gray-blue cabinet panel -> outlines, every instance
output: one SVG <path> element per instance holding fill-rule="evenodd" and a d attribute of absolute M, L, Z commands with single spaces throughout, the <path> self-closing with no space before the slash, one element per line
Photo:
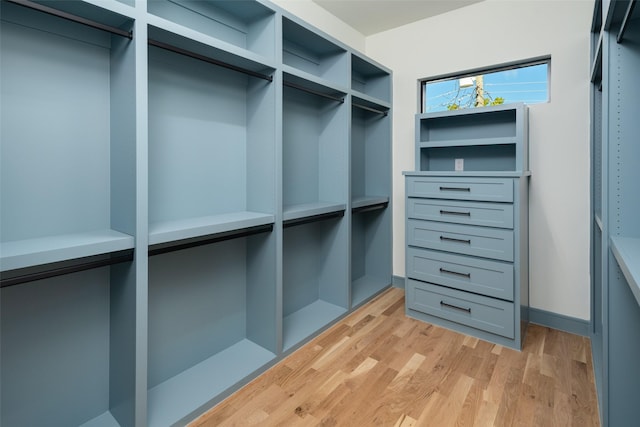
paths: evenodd
<path fill-rule="evenodd" d="M 447 199 L 458 200 L 472 200 L 498 202 L 513 202 L 513 181 L 509 179 L 479 178 L 449 177 L 408 177 L 407 186 L 407 197 L 417 197 Z"/>
<path fill-rule="evenodd" d="M 514 307 L 513 303 L 481 296 L 436 285 L 413 280 L 407 280 L 407 303 L 409 308 L 421 312 L 503 336 L 514 339 Z"/>
<path fill-rule="evenodd" d="M 514 267 L 512 263 L 494 261 L 410 247 L 407 250 L 407 277 L 437 284 L 461 290 L 512 301 L 514 293 Z"/>
<path fill-rule="evenodd" d="M 473 225 L 506 228 L 513 228 L 513 204 L 471 202 L 434 199 L 408 198 L 408 210 L 407 214 L 409 218 L 455 223 Z"/>
<path fill-rule="evenodd" d="M 509 261 L 514 261 L 514 237 L 512 230 L 495 229 L 491 228 L 441 223 L 433 221 L 425 221 L 409 219 L 407 223 L 407 240 L 409 245 L 487 258 Z"/>

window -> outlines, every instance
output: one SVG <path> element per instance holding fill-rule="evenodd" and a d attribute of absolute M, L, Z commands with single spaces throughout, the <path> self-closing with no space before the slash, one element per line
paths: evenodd
<path fill-rule="evenodd" d="M 421 80 L 421 104 L 422 112 L 432 112 L 466 108 L 473 108 L 485 106 L 522 102 L 529 104 L 548 102 L 549 98 L 549 77 L 550 57 L 533 61 L 488 69 L 484 69 L 436 78 Z"/>

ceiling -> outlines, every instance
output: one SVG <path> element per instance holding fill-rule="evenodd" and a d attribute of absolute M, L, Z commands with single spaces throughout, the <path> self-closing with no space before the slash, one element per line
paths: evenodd
<path fill-rule="evenodd" d="M 400 26 L 426 18 L 447 12 L 479 2 L 484 0 L 312 0 L 316 3 L 361 33 L 366 36 Z"/>

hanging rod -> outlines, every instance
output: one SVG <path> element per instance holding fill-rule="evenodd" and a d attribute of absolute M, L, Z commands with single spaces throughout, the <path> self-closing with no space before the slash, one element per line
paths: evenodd
<path fill-rule="evenodd" d="M 112 265 L 120 263 L 133 261 L 133 250 L 127 250 L 112 254 L 107 257 L 101 255 L 75 260 L 76 264 L 57 267 L 61 263 L 56 263 L 48 265 L 46 270 L 37 271 L 13 277 L 2 277 L 0 280 L 0 287 L 2 288 L 54 277 Z"/>
<path fill-rule="evenodd" d="M 377 203 L 376 204 L 352 208 L 352 213 L 362 213 L 377 210 L 384 209 L 388 207 L 388 201 Z"/>
<path fill-rule="evenodd" d="M 151 256 L 159 255 L 172 252 L 225 241 L 242 237 L 248 237 L 259 233 L 272 232 L 273 230 L 273 224 L 266 224 L 238 230 L 233 230 L 228 232 L 220 233 L 210 236 L 202 238 L 183 241 L 177 244 L 173 243 L 159 244 L 148 248 L 148 255 Z"/>
<path fill-rule="evenodd" d="M 94 28 L 127 38 L 132 40 L 133 36 L 132 31 L 128 31 L 115 27 L 107 25 L 94 21 L 66 12 L 27 0 L 6 0 L 12 3 L 35 10 L 78 23 Z"/>
<path fill-rule="evenodd" d="M 338 97 L 331 95 L 318 91 L 290 82 L 284 81 L 282 85 L 299 90 L 319 96 L 328 99 L 336 101 L 342 104 L 344 103 L 344 97 Z"/>
<path fill-rule="evenodd" d="M 383 115 L 383 116 L 387 116 L 388 114 L 388 112 L 383 110 L 380 110 L 369 107 L 353 102 L 352 101 L 352 106 L 368 111 Z"/>
<path fill-rule="evenodd" d="M 630 19 L 631 19 L 636 2 L 635 0 L 630 0 L 629 4 L 622 22 L 616 39 L 617 43 L 621 43 L 622 40 Z"/>
<path fill-rule="evenodd" d="M 344 217 L 344 209 L 339 211 L 331 212 L 305 217 L 286 220 L 283 223 L 283 228 L 287 228 L 319 221 L 322 221 L 328 219 Z"/>
<path fill-rule="evenodd" d="M 156 47 L 205 62 L 239 72 L 271 82 L 274 80 L 272 76 L 260 73 L 237 66 L 202 55 L 155 40 L 149 39 L 148 44 Z"/>

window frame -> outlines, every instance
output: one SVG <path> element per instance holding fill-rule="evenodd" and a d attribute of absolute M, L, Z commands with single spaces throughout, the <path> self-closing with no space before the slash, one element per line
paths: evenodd
<path fill-rule="evenodd" d="M 486 74 L 496 72 L 505 71 L 543 64 L 547 64 L 547 100 L 539 103 L 549 103 L 551 100 L 551 55 L 544 56 L 515 61 L 487 67 L 483 67 L 457 72 L 444 74 L 430 77 L 422 78 L 418 80 L 418 89 L 419 93 L 418 100 L 418 111 L 425 114 L 426 88 L 428 83 L 435 83 L 443 81 L 473 77 L 479 74 Z"/>

